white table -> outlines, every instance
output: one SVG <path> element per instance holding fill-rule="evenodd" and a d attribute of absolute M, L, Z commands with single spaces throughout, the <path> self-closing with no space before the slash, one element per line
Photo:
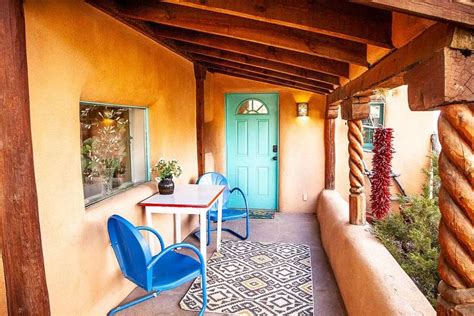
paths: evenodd
<path fill-rule="evenodd" d="M 217 201 L 218 211 L 217 234 L 217 251 L 220 251 L 221 241 L 222 219 L 222 215 L 223 193 L 226 186 L 218 185 L 207 185 L 185 184 L 181 185 L 177 184 L 173 195 L 164 195 L 156 194 L 138 203 L 145 208 L 147 225 L 152 227 L 152 214 L 157 213 L 175 214 L 175 243 L 181 242 L 181 214 L 191 214 L 200 215 L 200 249 L 205 263 L 207 255 L 206 249 L 207 237 L 207 212 Z M 154 238 L 148 233 L 148 238 L 151 250 L 154 251 Z"/>

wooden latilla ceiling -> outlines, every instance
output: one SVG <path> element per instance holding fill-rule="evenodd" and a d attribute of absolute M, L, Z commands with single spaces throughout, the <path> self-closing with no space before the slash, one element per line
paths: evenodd
<path fill-rule="evenodd" d="M 195 63 L 205 66 L 209 71 L 324 94 L 330 93 L 349 78 L 350 65 L 369 67 L 367 59 L 367 45 L 391 49 L 391 35 L 392 19 L 391 12 L 342 1 L 262 0 L 205 0 L 149 0 L 135 1 L 89 0 L 91 4 L 125 23 Z"/>

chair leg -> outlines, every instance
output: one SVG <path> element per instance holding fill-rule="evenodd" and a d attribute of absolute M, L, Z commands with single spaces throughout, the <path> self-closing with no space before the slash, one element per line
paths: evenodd
<path fill-rule="evenodd" d="M 146 295 L 127 303 L 118 306 L 113 309 L 106 315 L 111 316 L 112 316 L 116 313 L 123 310 L 150 299 L 158 296 L 159 294 L 159 292 L 157 290 L 156 292 L 150 293 Z"/>
<path fill-rule="evenodd" d="M 246 222 L 246 229 L 245 236 L 244 236 L 233 230 L 228 228 L 222 228 L 222 230 L 227 232 L 242 240 L 244 240 L 248 239 L 250 232 L 249 216 L 249 212 L 247 210 L 247 214 L 245 218 Z"/>

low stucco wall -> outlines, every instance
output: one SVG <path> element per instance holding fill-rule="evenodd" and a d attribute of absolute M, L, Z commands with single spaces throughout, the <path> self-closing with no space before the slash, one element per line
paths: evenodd
<path fill-rule="evenodd" d="M 322 243 L 335 275 L 340 292 L 349 315 L 435 315 L 435 311 L 428 301 L 383 245 L 368 231 L 369 226 L 357 226 L 348 224 L 348 203 L 335 191 L 324 190 L 320 195 L 317 205 L 317 215 L 320 225 Z"/>

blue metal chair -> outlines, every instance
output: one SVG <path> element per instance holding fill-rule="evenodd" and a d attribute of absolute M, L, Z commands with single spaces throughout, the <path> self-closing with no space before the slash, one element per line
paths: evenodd
<path fill-rule="evenodd" d="M 226 186 L 225 190 L 223 194 L 223 199 L 222 222 L 246 218 L 246 231 L 244 236 L 228 228 L 222 228 L 222 230 L 232 234 L 242 240 L 246 240 L 249 236 L 250 232 L 249 219 L 249 211 L 247 201 L 245 195 L 241 189 L 237 187 L 230 189 L 228 182 L 225 176 L 216 172 L 209 172 L 204 174 L 197 180 L 197 184 L 216 185 L 222 185 Z M 235 192 L 239 192 L 243 199 L 245 209 L 231 209 L 227 208 L 227 203 L 231 194 Z M 211 231 L 216 231 L 216 228 L 211 228 L 211 221 L 217 224 L 217 206 L 216 204 L 209 210 L 207 218 L 208 222 L 207 237 L 207 245 L 210 245 Z M 199 240 L 201 234 L 197 231 L 192 235 Z"/>
<path fill-rule="evenodd" d="M 134 226 L 124 218 L 118 215 L 113 215 L 108 220 L 107 224 L 110 241 L 122 272 L 125 277 L 148 292 L 148 294 L 132 301 L 116 307 L 107 314 L 112 315 L 120 311 L 157 296 L 163 291 L 175 288 L 184 283 L 201 276 L 201 283 L 203 295 L 203 305 L 199 315 L 203 315 L 207 305 L 205 268 L 203 258 L 199 250 L 191 244 L 183 243 L 175 244 L 165 248 L 163 240 L 159 233 L 151 227 L 143 226 Z M 147 231 L 153 234 L 159 241 L 162 250 L 157 255 L 152 255 L 149 246 L 142 235 L 139 231 Z M 200 262 L 189 256 L 173 251 L 177 248 L 187 248 L 192 250 L 199 258 Z"/>

